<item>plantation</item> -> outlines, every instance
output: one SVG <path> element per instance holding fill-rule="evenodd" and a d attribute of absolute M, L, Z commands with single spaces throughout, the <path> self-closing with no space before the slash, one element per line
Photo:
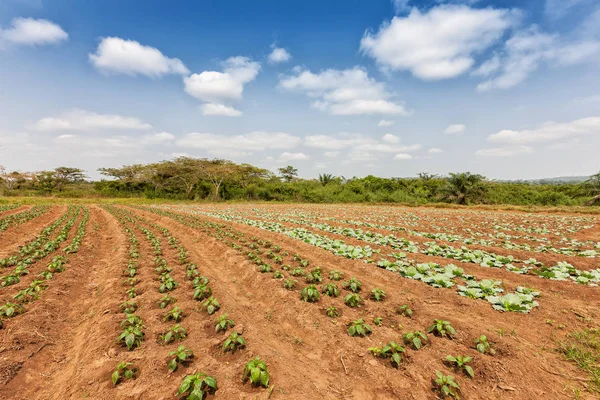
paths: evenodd
<path fill-rule="evenodd" d="M 600 396 L 600 346 L 598 342 L 600 310 L 600 222 L 594 214 L 502 212 L 466 208 L 448 209 L 350 205 L 203 204 L 199 205 L 65 204 L 27 205 L 8 202 L 0 210 L 0 398 L 183 399 L 240 399 L 404 399 L 458 398 L 471 399 L 591 399 Z"/>

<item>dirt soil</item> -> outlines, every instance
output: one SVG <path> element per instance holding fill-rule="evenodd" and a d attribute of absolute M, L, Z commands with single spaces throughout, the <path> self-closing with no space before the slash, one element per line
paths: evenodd
<path fill-rule="evenodd" d="M 284 205 L 217 205 L 158 207 L 160 215 L 146 207 L 90 205 L 85 237 L 78 253 L 68 255 L 65 271 L 51 278 L 40 299 L 24 305 L 25 313 L 4 320 L 0 335 L 0 399 L 174 399 L 183 376 L 200 371 L 216 378 L 219 389 L 207 399 L 434 399 L 443 397 L 431 388 L 436 369 L 457 379 L 463 399 L 597 399 L 588 376 L 556 351 L 558 343 L 574 330 L 599 328 L 600 288 L 513 274 L 508 271 L 419 254 L 413 256 L 418 262 L 452 263 L 479 277 L 501 280 L 510 291 L 523 284 L 541 291 L 540 306 L 528 314 L 497 312 L 485 301 L 458 297 L 455 288 L 437 289 L 359 260 L 352 260 L 278 233 L 194 213 L 198 211 L 232 211 L 258 220 L 252 211 L 367 221 L 433 232 L 492 232 L 491 224 L 546 226 L 567 237 L 600 243 L 600 221 L 593 215 L 539 214 L 391 207 Z M 267 240 L 281 247 L 282 262 L 296 268 L 295 253 L 308 262 L 307 272 L 318 265 L 323 270 L 323 283 L 334 283 L 341 287 L 339 298 L 321 295 L 319 302 L 309 303 L 300 300 L 300 290 L 307 285 L 302 277 L 292 277 L 282 269 L 284 276 L 299 281 L 296 288 L 288 291 L 272 273 L 260 273 L 246 255 L 252 237 L 261 247 Z M 139 241 L 137 312 L 144 322 L 145 340 L 132 352 L 117 342 L 124 316 L 119 305 L 127 300 L 123 271 L 130 262 L 128 229 Z M 159 336 L 175 324 L 164 319 L 167 310 L 156 306 L 161 297 L 153 244 L 147 233 L 159 240 L 163 255 L 178 286 L 170 293 L 185 316 L 180 323 L 189 333 L 184 341 L 162 345 Z M 449 320 L 457 332 L 453 340 L 428 334 L 428 343 L 418 351 L 406 345 L 402 363 L 395 369 L 388 360 L 374 357 L 368 349 L 392 341 L 402 344 L 402 335 L 410 331 L 426 331 L 435 319 Z M 54 206 L 50 211 L 18 227 L 10 228 L 0 236 L 0 258 L 13 254 L 66 211 L 66 206 Z M 213 296 L 220 301 L 220 310 L 210 317 L 192 297 L 194 290 L 186 276 L 186 268 L 169 238 L 173 239 L 187 251 L 187 260 L 196 264 L 201 275 L 209 278 Z M 1 305 L 11 301 L 70 242 L 81 219 L 81 214 L 61 249 L 29 266 L 31 273 L 18 284 L 0 288 Z M 523 258 L 534 257 L 545 262 L 572 260 L 587 269 L 600 268 L 600 259 L 480 247 L 466 246 Z M 241 381 L 244 365 L 257 355 L 267 363 L 271 377 L 270 388 L 255 388 Z M 225 312 L 248 345 L 232 354 L 220 351 L 228 333 L 215 333 L 215 319 Z M 344 297 L 350 293 L 329 278 L 331 270 L 344 272 L 344 281 L 354 276 L 362 282 L 363 305 L 357 309 L 344 305 Z M 167 368 L 168 354 L 182 344 L 196 355 L 191 362 L 170 374 Z M 110 377 L 117 363 L 131 361 L 139 370 L 138 378 L 113 385 Z M 444 362 L 446 355 L 471 355 L 475 375 L 472 379 Z M 364 339 L 347 335 L 348 324 L 362 318 L 374 331 Z M 485 333 L 497 354 L 478 354 L 473 340 Z M 369 292 L 376 287 L 384 290 L 387 298 L 381 302 L 370 301 Z M 367 243 L 312 229 L 317 233 L 363 247 Z M 395 312 L 399 305 L 409 305 L 415 314 L 410 319 Z M 342 315 L 330 319 L 324 311 L 334 305 Z M 272 246 L 255 250 L 278 271 L 282 268 L 262 255 Z M 321 220 L 333 226 L 351 226 L 329 220 Z M 381 327 L 372 322 L 378 317 L 383 318 Z M 526 233 L 532 237 L 549 237 L 538 233 Z M 114 210 L 128 218 L 116 219 Z M 384 255 L 391 250 L 379 245 Z M 428 238 L 407 237 L 418 242 Z"/>

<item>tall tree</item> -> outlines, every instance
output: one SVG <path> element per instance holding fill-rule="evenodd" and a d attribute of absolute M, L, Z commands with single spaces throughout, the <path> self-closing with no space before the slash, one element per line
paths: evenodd
<path fill-rule="evenodd" d="M 336 178 L 331 174 L 319 174 L 318 181 L 324 186 L 325 186 L 333 181 Z"/>
<path fill-rule="evenodd" d="M 84 182 L 87 177 L 82 169 L 71 167 L 64 167 L 56 167 L 53 172 L 54 172 L 55 186 L 59 191 L 63 190 L 65 185 L 72 183 Z"/>
<path fill-rule="evenodd" d="M 298 170 L 292 166 L 287 166 L 278 169 L 280 175 L 282 179 L 286 182 L 291 182 L 298 174 Z"/>
<path fill-rule="evenodd" d="M 593 175 L 585 182 L 585 186 L 589 189 L 589 193 L 594 196 L 587 204 L 589 205 L 600 204 L 600 172 Z"/>
<path fill-rule="evenodd" d="M 445 186 L 441 190 L 443 200 L 461 204 L 467 204 L 472 201 L 479 201 L 483 199 L 486 193 L 487 189 L 484 176 L 477 174 L 471 174 L 469 171 L 464 173 L 450 173 Z"/>

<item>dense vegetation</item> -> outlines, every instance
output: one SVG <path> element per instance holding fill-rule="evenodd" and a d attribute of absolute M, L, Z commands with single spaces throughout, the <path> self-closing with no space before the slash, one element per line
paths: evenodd
<path fill-rule="evenodd" d="M 139 164 L 113 168 L 102 168 L 98 171 L 107 178 L 94 182 L 86 181 L 85 171 L 76 168 L 60 167 L 54 170 L 30 173 L 10 172 L 0 166 L 0 184 L 3 196 L 30 196 L 34 195 L 66 197 L 136 197 L 190 200 L 248 200 L 309 202 L 321 203 L 346 202 L 391 202 L 411 204 L 421 204 L 441 202 L 464 204 L 562 205 L 585 205 L 600 204 L 600 172 L 583 183 L 544 183 L 491 181 L 480 175 L 468 173 L 450 173 L 447 178 L 423 173 L 415 178 L 382 178 L 370 175 L 362 178 L 346 178 L 323 174 L 317 179 L 301 179 L 297 177 L 298 172 L 292 165 L 279 169 L 278 174 L 247 164 L 236 164 L 230 161 L 217 159 L 213 160 L 181 157 L 173 160 L 144 165 Z"/>

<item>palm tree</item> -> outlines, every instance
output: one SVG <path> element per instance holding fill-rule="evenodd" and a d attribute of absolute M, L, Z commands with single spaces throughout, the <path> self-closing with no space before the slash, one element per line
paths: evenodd
<path fill-rule="evenodd" d="M 320 174 L 318 179 L 320 183 L 324 186 L 328 185 L 327 184 L 332 182 L 335 178 L 332 174 Z"/>
<path fill-rule="evenodd" d="M 467 204 L 472 201 L 477 200 L 481 200 L 485 196 L 487 189 L 484 176 L 477 174 L 471 174 L 469 171 L 464 173 L 451 173 L 447 180 L 446 186 L 442 187 L 442 200 L 452 202 L 459 204 Z"/>

